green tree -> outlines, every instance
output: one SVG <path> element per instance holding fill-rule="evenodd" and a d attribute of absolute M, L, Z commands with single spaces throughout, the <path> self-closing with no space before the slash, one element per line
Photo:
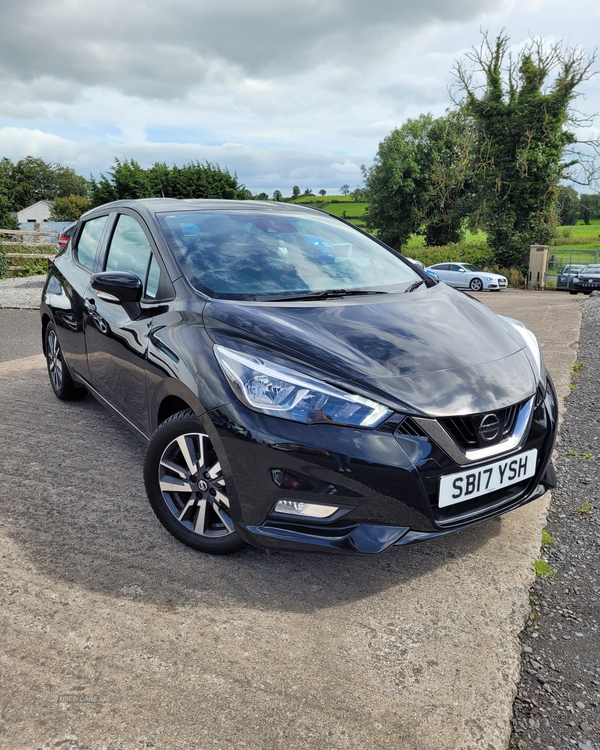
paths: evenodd
<path fill-rule="evenodd" d="M 300 197 L 300 189 L 298 186 L 294 186 L 292 190 L 292 196 L 294 199 Z"/>
<path fill-rule="evenodd" d="M 9 180 L 13 165 L 9 159 L 3 158 L 0 162 L 0 228 L 9 229 L 18 229 L 19 225 L 17 219 L 10 214 L 13 209 L 12 201 L 9 192 Z"/>
<path fill-rule="evenodd" d="M 266 192 L 262 192 L 254 196 L 254 200 L 267 201 L 268 199 L 268 195 Z"/>
<path fill-rule="evenodd" d="M 239 184 L 236 175 L 210 162 L 190 162 L 182 167 L 174 166 L 170 168 L 164 163 L 156 163 L 148 169 L 143 169 L 134 159 L 122 161 L 116 158 L 114 166 L 97 181 L 93 180 L 91 188 L 91 198 L 93 206 L 120 199 L 140 199 L 154 197 L 162 197 L 182 199 L 251 199 L 252 195 L 244 186 Z"/>
<path fill-rule="evenodd" d="M 600 219 L 600 195 L 596 194 L 580 194 L 579 204 L 580 218 L 582 218 L 585 224 L 589 224 L 591 219 Z"/>
<path fill-rule="evenodd" d="M 77 221 L 81 215 L 91 208 L 91 203 L 90 199 L 84 196 L 74 195 L 70 195 L 64 198 L 58 197 L 55 200 L 50 212 L 50 220 L 60 222 L 68 221 L 71 222 Z"/>
<path fill-rule="evenodd" d="M 68 167 L 61 165 L 48 163 L 40 158 L 28 156 L 14 164 L 8 159 L 2 159 L 1 178 L 8 196 L 12 211 L 20 210 L 41 200 L 53 200 L 58 197 L 65 197 L 72 194 L 87 196 L 89 191 L 89 184 L 87 180 Z"/>
<path fill-rule="evenodd" d="M 323 197 L 325 196 L 327 191 L 325 189 L 321 189 L 320 191 L 319 189 L 319 194 Z"/>
<path fill-rule="evenodd" d="M 576 224 L 579 217 L 579 197 L 577 191 L 569 186 L 558 185 L 557 205 L 558 215 L 558 223 L 563 226 L 571 226 Z"/>
<path fill-rule="evenodd" d="M 455 69 L 463 109 L 476 127 L 480 162 L 475 187 L 480 200 L 479 212 L 498 263 L 506 267 L 518 264 L 530 244 L 546 244 L 554 234 L 559 181 L 568 176 L 568 171 L 577 161 L 563 161 L 564 149 L 577 140 L 568 127 L 574 123 L 571 106 L 579 85 L 590 77 L 594 59 L 578 48 L 564 50 L 560 43 L 548 47 L 543 40 L 532 40 L 514 59 L 509 52 L 509 37 L 502 33 L 492 43 L 484 33 L 482 44 L 466 55 L 466 61 L 458 62 Z M 478 77 L 483 79 L 483 88 L 478 85 Z"/>
<path fill-rule="evenodd" d="M 463 216 L 469 213 L 473 164 L 473 135 L 467 121 L 460 113 L 451 113 L 445 117 L 436 119 L 430 114 L 409 120 L 400 128 L 395 130 L 381 142 L 373 166 L 363 170 L 369 206 L 365 215 L 366 227 L 377 232 L 382 240 L 397 249 L 401 248 L 413 233 L 426 233 L 426 242 L 430 245 L 442 245 L 459 240 Z"/>
<path fill-rule="evenodd" d="M 275 190 L 273 194 L 273 200 L 279 202 L 283 200 L 283 196 L 280 190 Z"/>
<path fill-rule="evenodd" d="M 350 194 L 350 186 L 347 184 L 345 184 L 341 186 L 340 191 L 342 195 L 347 196 Z"/>
<path fill-rule="evenodd" d="M 306 188 L 303 195 L 306 196 L 312 196 L 313 194 L 313 190 Z"/>

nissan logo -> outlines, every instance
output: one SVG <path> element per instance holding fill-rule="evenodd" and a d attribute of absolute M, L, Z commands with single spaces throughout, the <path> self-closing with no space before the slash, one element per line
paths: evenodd
<path fill-rule="evenodd" d="M 501 425 L 500 421 L 495 414 L 487 414 L 482 420 L 478 428 L 478 433 L 482 440 L 490 442 L 496 439 L 500 433 Z"/>

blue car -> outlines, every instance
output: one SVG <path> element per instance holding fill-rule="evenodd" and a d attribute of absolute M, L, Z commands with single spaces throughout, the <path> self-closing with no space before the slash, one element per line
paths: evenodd
<path fill-rule="evenodd" d="M 577 275 L 585 268 L 585 264 L 572 264 L 564 266 L 558 273 L 556 284 L 556 290 L 569 290 L 569 286 L 572 278 Z"/>

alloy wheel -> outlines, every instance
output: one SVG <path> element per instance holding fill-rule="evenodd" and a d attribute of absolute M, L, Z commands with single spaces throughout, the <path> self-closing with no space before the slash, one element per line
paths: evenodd
<path fill-rule="evenodd" d="M 187 433 L 178 436 L 169 443 L 163 452 L 159 463 L 158 476 L 160 490 L 165 504 L 178 522 L 188 530 L 204 538 L 215 538 L 224 537 L 235 533 L 234 526 L 230 516 L 230 505 L 220 464 L 208 436 L 201 433 Z"/>
<path fill-rule="evenodd" d="M 47 359 L 49 375 L 53 389 L 57 393 L 61 391 L 63 383 L 63 366 L 60 345 L 55 331 L 50 328 L 47 338 Z"/>

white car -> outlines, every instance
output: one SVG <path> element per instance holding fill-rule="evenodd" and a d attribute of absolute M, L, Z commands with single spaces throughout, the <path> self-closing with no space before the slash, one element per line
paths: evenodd
<path fill-rule="evenodd" d="M 434 272 L 439 278 L 443 282 L 453 287 L 460 288 L 468 288 L 476 292 L 487 290 L 498 291 L 508 286 L 508 282 L 505 276 L 483 271 L 473 264 L 465 263 L 441 263 L 430 266 L 425 270 Z"/>

